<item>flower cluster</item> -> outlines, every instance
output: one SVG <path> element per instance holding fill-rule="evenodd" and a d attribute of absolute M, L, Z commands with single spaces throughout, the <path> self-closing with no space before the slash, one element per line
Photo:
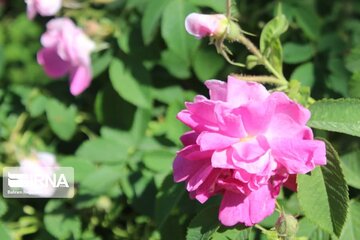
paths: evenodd
<path fill-rule="evenodd" d="M 41 36 L 41 43 L 43 47 L 38 53 L 37 58 L 39 64 L 43 66 L 45 73 L 52 78 L 59 78 L 69 74 L 70 76 L 70 91 L 72 95 L 79 95 L 90 85 L 92 77 L 90 55 L 95 49 L 95 43 L 85 34 L 81 28 L 77 27 L 71 19 L 67 18 L 57 18 L 50 20 L 47 24 L 47 31 Z M 27 9 L 28 17 L 32 20 L 38 13 L 42 16 L 54 16 L 60 9 L 62 4 L 62 0 L 24 0 L 27 4 Z"/>
<path fill-rule="evenodd" d="M 75 25 L 69 18 L 57 18 L 48 22 L 47 27 L 47 32 L 44 33 L 41 38 L 41 43 L 43 47 L 38 53 L 38 62 L 43 66 L 46 73 L 51 77 L 58 78 L 70 73 L 70 91 L 73 95 L 77 95 L 81 93 L 90 85 L 91 79 L 91 63 L 90 54 L 95 48 L 95 44 L 84 34 L 82 30 Z"/>
<path fill-rule="evenodd" d="M 193 102 L 186 102 L 186 109 L 177 114 L 177 118 L 192 129 L 180 138 L 185 147 L 179 151 L 173 164 L 174 178 L 176 182 L 186 181 L 186 189 L 190 192 L 190 196 L 203 203 L 216 194 L 222 194 L 222 200 L 219 213 L 219 218 L 223 225 L 231 226 L 240 223 L 250 226 L 260 222 L 274 211 L 276 198 L 282 185 L 294 174 L 304 174 L 312 170 L 318 165 L 326 165 L 326 153 L 324 141 L 314 140 L 312 131 L 306 124 L 310 117 L 310 112 L 300 105 L 291 100 L 282 92 L 269 93 L 263 85 L 239 80 L 229 75 L 227 83 L 216 80 L 210 80 L 205 83 L 210 93 L 210 100 L 203 96 L 196 96 Z"/>

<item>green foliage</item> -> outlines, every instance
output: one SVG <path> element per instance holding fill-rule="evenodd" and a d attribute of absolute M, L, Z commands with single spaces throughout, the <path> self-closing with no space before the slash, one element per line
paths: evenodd
<path fill-rule="evenodd" d="M 307 124 L 311 127 L 330 131 L 339 132 L 356 136 L 360 136 L 360 116 L 358 113 L 360 110 L 360 100 L 356 99 L 342 99 L 334 100 L 331 99 L 319 101 L 309 107 L 312 114 L 309 123 Z"/>
<path fill-rule="evenodd" d="M 110 78 L 112 84 L 114 88 L 119 94 L 123 98 L 133 104 L 139 107 L 145 108 L 149 108 L 151 107 L 150 80 L 149 76 L 145 68 L 138 63 L 130 62 L 127 64 L 117 59 L 115 59 L 111 62 L 109 70 Z"/>
<path fill-rule="evenodd" d="M 360 170 L 360 152 L 358 151 L 356 152 L 352 152 L 342 156 L 342 160 L 341 162 L 342 168 L 344 172 L 345 178 L 348 184 L 349 185 L 355 188 L 356 188 L 360 189 L 360 175 L 358 174 Z"/>
<path fill-rule="evenodd" d="M 360 225 L 360 202 L 356 200 L 352 200 L 349 205 L 349 209 L 348 216 L 346 221 L 342 232 L 339 238 L 341 240 L 353 240 L 357 239 L 360 234 L 359 223 Z"/>
<path fill-rule="evenodd" d="M 308 175 L 298 175 L 297 181 L 298 187 L 298 195 L 300 206 L 304 210 L 305 216 L 321 228 L 331 234 L 334 234 L 339 237 L 340 235 L 346 219 L 348 206 L 348 189 L 340 165 L 339 156 L 333 147 L 327 142 L 326 150 L 327 164 L 324 166 L 318 167 Z"/>
<path fill-rule="evenodd" d="M 46 103 L 46 112 L 50 127 L 58 137 L 64 140 L 68 140 L 72 138 L 76 130 L 76 119 L 77 111 L 75 106 L 66 107 L 60 102 L 54 99 L 52 99 Z"/>
<path fill-rule="evenodd" d="M 280 40 L 280 36 L 288 29 L 288 22 L 285 15 L 279 15 L 266 24 L 261 34 L 260 39 L 260 50 L 264 56 L 265 56 L 278 72 L 282 73 L 283 50 L 281 44 Z"/>

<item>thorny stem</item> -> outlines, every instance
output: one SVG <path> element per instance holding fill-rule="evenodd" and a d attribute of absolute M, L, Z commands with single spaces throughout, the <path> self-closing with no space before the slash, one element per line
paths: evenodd
<path fill-rule="evenodd" d="M 267 59 L 263 56 L 259 50 L 245 35 L 241 34 L 240 34 L 237 40 L 239 42 L 246 46 L 249 51 L 254 54 L 265 67 L 281 82 L 278 82 L 282 85 L 287 85 L 288 83 L 287 81 L 282 74 L 277 71 Z"/>
<path fill-rule="evenodd" d="M 232 0 L 227 0 L 226 11 L 226 16 L 230 21 L 231 17 L 231 14 Z"/>
<path fill-rule="evenodd" d="M 236 78 L 246 81 L 256 82 L 270 84 L 284 86 L 284 83 L 279 81 L 279 79 L 275 77 L 271 76 L 250 76 L 238 74 L 230 74 Z"/>

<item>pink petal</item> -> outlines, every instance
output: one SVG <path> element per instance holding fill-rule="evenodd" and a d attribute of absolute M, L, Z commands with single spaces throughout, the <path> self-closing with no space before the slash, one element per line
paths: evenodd
<path fill-rule="evenodd" d="M 295 102 L 288 98 L 288 97 L 285 93 L 281 92 L 273 92 L 269 98 L 269 101 L 273 102 L 275 109 L 275 114 L 285 114 L 292 118 L 295 122 L 301 125 L 305 125 L 310 118 L 311 114 L 310 111 L 299 104 Z"/>
<path fill-rule="evenodd" d="M 241 115 L 240 113 L 239 115 L 239 109 L 233 109 L 221 104 L 219 104 L 215 106 L 215 113 L 217 121 L 217 124 L 219 128 L 220 132 L 221 132 L 228 136 L 239 138 L 239 139 L 244 137 L 248 135 L 247 134 L 243 125 L 243 119 Z"/>
<path fill-rule="evenodd" d="M 273 115 L 267 130 L 265 134 L 266 136 L 269 140 L 271 143 L 271 139 L 278 138 L 283 138 L 308 139 L 312 139 L 312 133 L 311 129 L 304 125 L 305 124 L 301 125 L 295 121 L 291 117 L 291 116 L 285 113 L 279 113 L 275 115 Z"/>
<path fill-rule="evenodd" d="M 245 105 L 251 102 L 261 102 L 265 100 L 270 94 L 262 84 L 260 84 L 252 82 L 243 81 L 229 75 L 228 80 L 228 85 L 227 83 L 228 88 L 227 101 L 234 107 Z"/>
<path fill-rule="evenodd" d="M 197 189 L 200 185 L 204 183 L 206 179 L 210 174 L 213 168 L 212 167 L 210 164 L 209 160 L 207 163 L 208 164 L 204 164 L 195 171 L 189 178 L 187 184 L 187 190 L 189 191 L 193 191 Z"/>
<path fill-rule="evenodd" d="M 213 102 L 207 100 L 205 101 L 200 101 L 192 103 L 187 102 L 186 104 L 187 110 L 183 110 L 177 114 L 177 118 L 185 124 L 194 130 L 198 132 L 205 131 L 217 131 L 218 127 L 216 121 L 217 121 L 214 113 L 214 109 L 215 105 Z"/>
<path fill-rule="evenodd" d="M 211 164 L 214 168 L 233 169 L 235 168 L 234 163 L 233 165 L 232 159 L 233 149 L 231 148 L 227 148 L 229 149 L 219 150 L 215 151 L 212 155 L 211 160 Z"/>
<path fill-rule="evenodd" d="M 210 99 L 216 101 L 223 101 L 225 102 L 227 98 L 227 85 L 225 82 L 217 80 L 207 80 L 205 83 L 206 86 L 209 90 L 210 95 Z"/>
<path fill-rule="evenodd" d="M 261 134 L 263 134 L 269 127 L 269 125 L 273 116 L 273 110 L 270 105 L 266 102 L 251 102 L 245 106 L 241 107 L 238 109 L 239 115 L 241 115 L 244 127 L 244 128 L 249 136 L 255 136 Z"/>
<path fill-rule="evenodd" d="M 266 185 L 257 190 L 252 192 L 248 195 L 239 194 L 228 191 L 226 191 L 222 200 L 219 213 L 219 218 L 222 224 L 226 226 L 233 226 L 239 223 L 243 223 L 247 226 L 252 226 L 260 222 L 268 216 L 272 214 L 275 208 L 275 199 L 273 198 L 268 186 Z"/>
<path fill-rule="evenodd" d="M 278 163 L 284 166 L 289 174 L 297 174 L 299 173 L 304 174 L 314 169 L 316 165 L 322 165 L 326 164 L 326 152 L 325 143 L 321 141 L 315 140 L 307 140 L 285 139 L 275 139 L 271 144 L 272 154 Z"/>
<path fill-rule="evenodd" d="M 196 143 L 196 140 L 199 135 L 199 134 L 194 131 L 190 131 L 185 133 L 180 137 L 180 139 L 184 146 L 186 146 L 191 145 Z"/>
<path fill-rule="evenodd" d="M 195 174 L 198 169 L 205 165 L 207 161 L 202 160 L 198 161 L 194 161 L 190 160 L 178 155 L 175 159 L 173 163 L 174 181 L 176 182 L 180 182 L 184 181 L 188 179 Z"/>
<path fill-rule="evenodd" d="M 45 71 L 47 75 L 54 78 L 58 78 L 63 76 L 68 73 L 70 67 L 69 63 L 61 59 L 57 53 L 56 49 L 54 48 L 43 48 L 38 52 L 37 56 L 37 60 L 39 64 L 43 66 Z"/>
<path fill-rule="evenodd" d="M 218 169 L 213 169 L 209 176 L 207 178 L 196 190 L 191 192 L 190 194 L 192 198 L 196 198 L 200 203 L 203 203 L 207 201 L 212 195 L 217 194 L 215 193 L 219 190 L 216 187 L 216 180 L 220 174 L 220 170 Z"/>
<path fill-rule="evenodd" d="M 230 145 L 239 141 L 239 139 L 237 138 L 228 137 L 224 135 L 218 133 L 210 132 L 206 132 L 206 131 L 201 133 L 197 139 L 197 144 L 201 146 L 200 147 L 201 151 L 212 150 L 220 150 L 230 146 Z"/>
<path fill-rule="evenodd" d="M 80 66 L 73 69 L 70 76 L 70 91 L 72 95 L 76 96 L 80 94 L 86 89 L 88 88 L 91 82 L 91 71 L 90 67 L 86 66 Z"/>

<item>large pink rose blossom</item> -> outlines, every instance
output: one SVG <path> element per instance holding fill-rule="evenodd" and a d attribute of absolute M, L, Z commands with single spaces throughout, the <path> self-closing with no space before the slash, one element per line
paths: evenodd
<path fill-rule="evenodd" d="M 61 8 L 62 4 L 62 0 L 25 0 L 25 1 L 27 5 L 27 14 L 29 19 L 34 19 L 37 14 L 41 15 L 42 16 L 52 16 L 56 14 Z"/>
<path fill-rule="evenodd" d="M 231 226 L 241 222 L 250 227 L 259 222 L 274 212 L 276 198 L 282 185 L 294 174 L 304 174 L 312 170 L 318 165 L 326 165 L 326 153 L 324 141 L 314 140 L 312 131 L 306 124 L 310 117 L 310 112 L 305 108 L 291 100 L 282 92 L 269 93 L 262 84 L 242 81 L 230 76 L 227 83 L 216 80 L 210 80 L 205 83 L 210 92 L 210 100 L 203 96 L 196 96 L 194 102 L 186 102 L 186 109 L 177 114 L 177 118 L 192 129 L 180 138 L 185 147 L 179 151 L 173 164 L 174 178 L 176 182 L 186 181 L 186 187 L 192 197 L 203 203 L 212 195 L 219 194 L 223 196 L 218 217 L 223 225 Z M 289 186 L 295 188 L 294 183 Z"/>
<path fill-rule="evenodd" d="M 47 27 L 47 31 L 41 36 L 41 43 L 43 47 L 38 53 L 37 57 L 39 64 L 43 65 L 46 74 L 54 78 L 58 78 L 70 74 L 70 92 L 74 95 L 78 95 L 84 91 L 91 84 L 91 61 L 90 56 L 91 52 L 95 50 L 95 45 L 93 41 L 89 39 L 89 37 L 68 18 L 57 18 L 48 22 Z"/>
<path fill-rule="evenodd" d="M 216 36 L 214 37 L 220 36 L 224 34 L 228 26 L 228 20 L 225 15 L 219 14 L 215 14 L 209 15 L 205 14 L 191 13 L 186 17 L 185 22 L 185 27 L 187 32 L 192 35 L 198 38 L 201 38 L 209 36 Z"/>

